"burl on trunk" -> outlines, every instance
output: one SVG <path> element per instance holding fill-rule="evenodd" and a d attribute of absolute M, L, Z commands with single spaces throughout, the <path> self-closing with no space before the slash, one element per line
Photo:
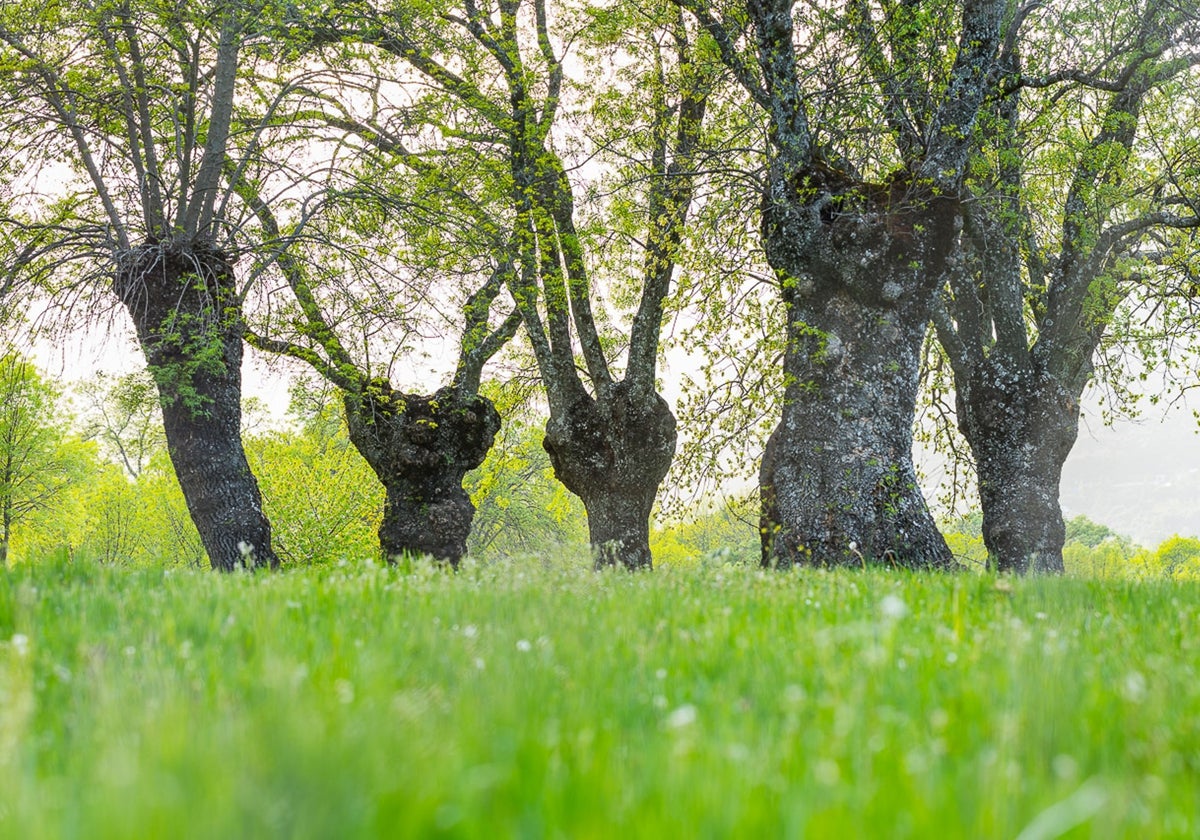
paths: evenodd
<path fill-rule="evenodd" d="M 475 509 L 462 484 L 464 474 L 482 463 L 501 425 L 500 416 L 487 398 L 446 387 L 431 396 L 395 392 L 386 380 L 374 379 L 362 391 L 347 393 L 344 400 L 351 440 L 383 483 L 387 495 L 379 534 L 382 551 L 389 562 L 406 555 L 429 555 L 456 567 L 465 551 Z"/>
<path fill-rule="evenodd" d="M 598 401 L 579 388 L 580 393 L 567 410 L 553 415 L 547 424 L 544 442 L 557 478 L 584 502 L 588 517 L 589 532 L 596 567 L 619 565 L 629 569 L 650 568 L 649 521 L 658 488 L 670 467 L 676 444 L 676 420 L 665 401 L 653 390 L 637 399 L 628 381 L 615 384 L 607 398 Z"/>

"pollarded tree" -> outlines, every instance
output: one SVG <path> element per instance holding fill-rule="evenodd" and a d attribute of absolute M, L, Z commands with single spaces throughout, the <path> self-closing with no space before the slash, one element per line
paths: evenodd
<path fill-rule="evenodd" d="M 235 189 L 256 216 L 263 240 L 273 246 L 265 267 L 281 276 L 290 300 L 274 294 L 252 318 L 246 336 L 254 347 L 303 361 L 341 392 L 350 440 L 383 484 L 386 494 L 379 536 L 381 551 L 389 561 L 404 555 L 428 555 L 456 566 L 465 552 L 474 510 L 462 478 L 483 461 L 501 425 L 500 415 L 479 391 L 483 367 L 512 337 L 522 322 L 515 309 L 497 317 L 492 312 L 512 268 L 508 237 L 489 227 L 456 167 L 471 167 L 447 149 L 424 149 L 390 120 L 396 115 L 359 85 L 377 86 L 376 78 L 354 74 L 349 56 L 323 86 L 312 81 L 296 93 L 298 110 L 310 127 L 299 155 L 329 154 L 323 209 L 285 225 L 264 198 L 262 185 L 272 180 L 249 169 L 238 174 Z M 398 365 L 410 366 L 415 354 L 405 347 L 423 330 L 431 340 L 458 332 L 457 364 L 445 385 L 432 393 L 406 392 L 392 383 Z M 408 379 L 428 379 L 426 370 L 400 373 Z"/>
<path fill-rule="evenodd" d="M 278 50 L 270 43 L 275 34 L 262 24 L 270 5 L 250 0 L 215 0 L 189 5 L 153 0 L 124 0 L 112 3 L 47 4 L 17 0 L 0 6 L 0 131 L 25 162 L 17 183 L 26 202 L 19 231 L 33 247 L 13 270 L 41 274 L 42 285 L 106 288 L 126 307 L 159 392 L 169 454 L 213 567 L 225 570 L 249 564 L 277 565 L 260 496 L 240 442 L 242 331 L 241 300 L 236 263 L 253 244 L 242 240 L 230 220 L 238 202 L 224 175 L 224 166 L 255 156 L 253 133 L 238 147 L 231 136 L 235 105 L 245 91 L 249 65 Z"/>
<path fill-rule="evenodd" d="M 723 14 L 705 0 L 679 0 L 717 41 L 723 59 L 767 117 L 767 163 L 761 198 L 761 233 L 767 261 L 777 276 L 786 314 L 785 388 L 781 421 L 766 446 L 761 469 L 763 560 L 769 565 L 890 563 L 943 569 L 954 563 L 918 488 L 911 451 L 921 347 L 945 265 L 957 247 L 967 162 L 977 119 L 993 84 L 1003 32 L 1018 25 L 1006 0 L 971 0 L 921 5 L 853 1 L 835 11 L 817 3 L 792 4 L 791 0 L 750 0 Z"/>
<path fill-rule="evenodd" d="M 953 371 L 957 422 L 972 451 L 982 505 L 984 542 L 998 570 L 1017 572 L 1062 572 L 1065 531 L 1058 497 L 1063 466 L 1078 434 L 1080 398 L 1093 373 L 1093 361 L 1105 340 L 1119 329 L 1115 316 L 1126 299 L 1169 298 L 1175 280 L 1195 257 L 1194 249 L 1175 234 L 1200 228 L 1195 144 L 1185 103 L 1194 111 L 1200 47 L 1197 11 L 1179 4 L 1152 0 L 1129 7 L 1085 6 L 1041 11 L 1024 38 L 1009 40 L 1001 58 L 1004 74 L 997 82 L 994 113 L 989 114 L 975 160 L 960 259 L 955 261 L 934 324 Z"/>
<path fill-rule="evenodd" d="M 496 227 L 512 230 L 517 256 L 505 278 L 520 310 L 546 392 L 550 415 L 544 443 L 558 478 L 584 502 L 597 566 L 650 567 L 649 519 L 657 491 L 676 450 L 675 418 L 655 383 L 665 300 L 676 268 L 676 254 L 693 196 L 704 120 L 713 74 L 701 58 L 697 35 L 673 9 L 652 6 L 585 10 L 578 30 L 571 32 L 572 10 L 551 7 L 545 0 L 439 4 L 422 32 L 408 9 L 374 10 L 366 21 L 349 13 L 337 25 L 345 37 L 372 44 L 401 59 L 444 94 L 463 117 L 458 134 L 505 168 L 492 196 L 505 202 Z M 624 186 L 623 219 L 636 218 L 637 235 L 613 217 L 605 234 L 637 241 L 634 258 L 620 268 L 635 300 L 623 375 L 615 370 L 619 349 L 603 335 L 594 271 L 604 245 L 587 235 L 576 193 L 579 178 L 566 151 L 563 98 L 597 96 L 595 89 L 571 87 L 566 78 L 564 45 L 577 40 L 619 54 L 613 64 L 630 70 L 617 84 L 628 85 L 627 97 L 641 107 L 625 109 L 622 147 L 612 151 L 632 164 Z"/>
<path fill-rule="evenodd" d="M 521 307 L 546 389 L 550 411 L 544 443 L 558 479 L 583 501 L 588 517 L 589 536 L 597 565 L 650 568 L 649 521 L 658 490 L 671 465 L 676 449 L 676 418 L 657 389 L 656 374 L 666 299 L 676 270 L 677 254 L 694 195 L 699 162 L 705 154 L 703 129 L 713 77 L 697 42 L 703 39 L 668 11 L 648 8 L 658 30 L 643 34 L 625 24 L 634 34 L 627 38 L 649 41 L 653 63 L 638 69 L 638 77 L 622 82 L 651 92 L 644 106 L 649 125 L 632 145 L 637 162 L 632 176 L 649 184 L 634 200 L 624 198 L 641 230 L 633 234 L 639 244 L 623 271 L 635 280 L 637 305 L 631 321 L 623 375 L 614 370 L 615 354 L 606 351 L 592 314 L 593 281 L 578 224 L 575 191 L 546 116 L 554 107 L 542 108 L 540 121 L 518 74 L 522 73 L 520 57 L 506 73 L 513 97 L 513 201 L 526 271 L 514 278 L 513 293 Z M 543 34 L 541 48 L 551 67 L 562 65 Z M 575 360 L 572 326 L 587 376 L 586 386 Z M 633 192 L 628 181 L 620 189 Z"/>
<path fill-rule="evenodd" d="M 334 317 L 312 282 L 289 260 L 281 260 L 283 272 L 302 312 L 298 331 L 288 336 L 277 324 L 262 331 L 256 326 L 246 334 L 253 347 L 302 360 L 340 390 L 351 441 L 384 486 L 386 494 L 379 536 L 381 552 L 389 562 L 406 555 L 428 555 L 457 566 L 465 552 L 475 510 L 463 485 L 464 474 L 483 463 L 502 422 L 491 401 L 478 393 L 483 365 L 513 336 L 521 321 L 513 315 L 496 325 L 489 325 L 490 304 L 501 290 L 508 265 L 500 263 L 467 301 L 457 367 L 449 383 L 430 395 L 396 389 L 387 373 L 373 372 L 370 360 L 352 352 L 339 332 L 354 329 Z M 351 289 L 338 282 L 339 294 Z"/>

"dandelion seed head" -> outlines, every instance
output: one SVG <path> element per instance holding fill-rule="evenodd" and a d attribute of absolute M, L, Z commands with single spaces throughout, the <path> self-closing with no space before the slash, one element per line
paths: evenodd
<path fill-rule="evenodd" d="M 904 617 L 908 614 L 908 608 L 904 601 L 898 596 L 894 594 L 889 594 L 882 599 L 879 608 L 881 614 L 885 619 L 898 620 Z"/>
<path fill-rule="evenodd" d="M 678 729 L 690 726 L 696 723 L 698 719 L 698 710 L 694 705 L 688 704 L 684 704 L 673 710 L 666 718 L 666 724 L 668 728 L 674 729 Z"/>

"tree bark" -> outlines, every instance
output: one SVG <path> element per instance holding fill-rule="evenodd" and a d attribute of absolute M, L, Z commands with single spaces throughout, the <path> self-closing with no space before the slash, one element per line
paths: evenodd
<path fill-rule="evenodd" d="M 1064 524 L 1059 498 L 1062 468 L 1078 436 L 1079 399 L 1033 366 L 1007 365 L 990 356 L 966 383 L 959 383 L 956 400 L 959 426 L 975 457 L 983 517 L 983 535 L 990 559 L 997 571 L 1019 573 L 1063 573 Z"/>
<path fill-rule="evenodd" d="M 169 455 L 189 509 L 213 568 L 225 571 L 258 566 L 278 567 L 279 560 L 272 550 L 270 525 L 263 512 L 260 491 L 247 461 L 240 439 L 242 334 L 241 320 L 230 256 L 203 243 L 149 242 L 127 253 L 114 280 L 114 290 L 129 312 L 159 394 Z"/>
<path fill-rule="evenodd" d="M 427 555 L 456 567 L 465 553 L 475 509 L 462 484 L 465 473 L 481 464 L 491 447 L 502 422 L 492 403 L 484 397 L 445 387 L 432 396 L 397 393 L 385 380 L 373 380 L 362 391 L 349 393 L 344 398 L 350 438 L 386 488 L 385 507 L 379 535 L 383 555 L 390 563 L 405 555 Z"/>
<path fill-rule="evenodd" d="M 960 228 L 957 201 L 911 185 L 902 174 L 883 186 L 842 180 L 822 164 L 769 192 L 762 216 L 767 259 L 781 278 L 788 322 L 785 367 L 788 382 L 781 421 L 768 443 L 761 470 L 763 563 L 771 566 L 885 563 L 914 568 L 951 568 L 955 564 L 918 488 L 911 450 L 920 354 L 940 276 Z M 772 204 L 770 195 L 784 198 Z"/>
<path fill-rule="evenodd" d="M 583 501 L 588 516 L 589 534 L 596 568 L 619 566 L 629 569 L 649 569 L 652 565 L 649 543 L 649 520 L 659 487 L 671 464 L 676 449 L 676 420 L 665 400 L 652 390 L 639 400 L 627 381 L 615 384 L 606 398 L 597 401 L 580 388 L 577 398 L 564 410 L 553 412 L 547 426 L 544 442 L 557 478 Z"/>
<path fill-rule="evenodd" d="M 0 533 L 0 569 L 7 569 L 9 544 L 10 543 L 12 519 L 7 500 L 5 500 L 2 525 L 2 533 Z"/>

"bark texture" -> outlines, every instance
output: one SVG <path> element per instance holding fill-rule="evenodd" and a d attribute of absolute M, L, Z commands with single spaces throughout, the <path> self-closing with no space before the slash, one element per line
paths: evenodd
<path fill-rule="evenodd" d="M 878 561 L 912 568 L 951 568 L 954 561 L 930 514 L 917 483 L 910 449 L 921 347 L 941 272 L 960 228 L 957 201 L 912 186 L 902 173 L 885 185 L 861 184 L 842 179 L 823 164 L 804 171 L 790 184 L 778 185 L 764 206 L 763 227 L 768 260 L 783 279 L 783 294 L 789 323 L 785 370 L 788 382 L 781 422 L 769 440 L 761 470 L 763 563 L 767 565 L 859 565 Z"/>
<path fill-rule="evenodd" d="M 1021 90 L 995 99 L 995 129 L 987 135 L 992 151 L 979 162 L 996 166 L 970 185 L 974 193 L 966 219 L 962 259 L 951 273 L 944 308 L 935 312 L 935 324 L 954 371 L 958 424 L 975 457 L 983 518 L 983 535 L 991 561 L 999 571 L 1019 573 L 1062 573 L 1065 532 L 1059 498 L 1062 467 L 1077 438 L 1080 398 L 1093 372 L 1092 360 L 1122 299 L 1142 282 L 1122 272 L 1120 262 L 1135 258 L 1139 242 L 1157 225 L 1195 227 L 1197 219 L 1152 211 L 1132 220 L 1117 188 L 1134 171 L 1130 167 L 1144 100 L 1155 87 L 1177 75 L 1185 65 L 1161 58 L 1163 40 L 1182 20 L 1170 5 L 1150 5 L 1141 12 L 1140 34 L 1110 59 L 1125 81 L 1097 113 L 1087 150 L 1074 161 L 1054 244 L 1033 219 L 1050 211 L 1041 189 L 1030 189 L 1024 163 L 1027 138 L 1022 120 Z M 1006 85 L 1021 77 L 1021 58 L 1015 42 L 1001 60 Z"/>
<path fill-rule="evenodd" d="M 983 516 L 983 537 L 991 560 L 1000 572 L 1025 573 L 1062 573 L 1065 530 L 1059 499 L 1062 468 L 1078 436 L 1079 404 L 1076 396 L 1043 373 L 1007 366 L 990 357 L 967 383 L 960 383 L 956 400 L 960 428 L 971 447 L 976 463 Z"/>
<path fill-rule="evenodd" d="M 260 492 L 245 455 L 240 438 L 241 396 L 242 325 L 230 256 L 203 243 L 150 242 L 127 253 L 114 280 L 114 290 L 129 312 L 159 394 L 168 451 L 190 513 L 213 568 L 226 571 L 253 566 L 277 567 L 279 561 L 272 549 L 270 525 L 263 512 Z"/>
<path fill-rule="evenodd" d="M 406 555 L 427 555 L 456 567 L 465 553 L 475 509 L 462 484 L 465 473 L 481 464 L 502 424 L 498 413 L 487 398 L 446 387 L 431 396 L 395 392 L 387 381 L 373 380 L 365 390 L 346 394 L 345 401 L 350 439 L 383 483 L 387 495 L 379 535 L 382 551 L 389 562 Z"/>
<path fill-rule="evenodd" d="M 11 535 L 11 515 L 6 505 L 5 507 L 0 525 L 0 569 L 7 568 L 8 551 Z"/>
<path fill-rule="evenodd" d="M 544 442 L 557 478 L 583 501 L 588 515 L 589 532 L 596 568 L 617 564 L 629 569 L 650 568 L 649 520 L 659 485 L 669 469 L 676 449 L 676 420 L 667 403 L 652 389 L 639 399 L 628 382 L 615 383 L 607 397 L 597 401 L 580 388 L 578 397 L 564 410 L 551 415 Z"/>

